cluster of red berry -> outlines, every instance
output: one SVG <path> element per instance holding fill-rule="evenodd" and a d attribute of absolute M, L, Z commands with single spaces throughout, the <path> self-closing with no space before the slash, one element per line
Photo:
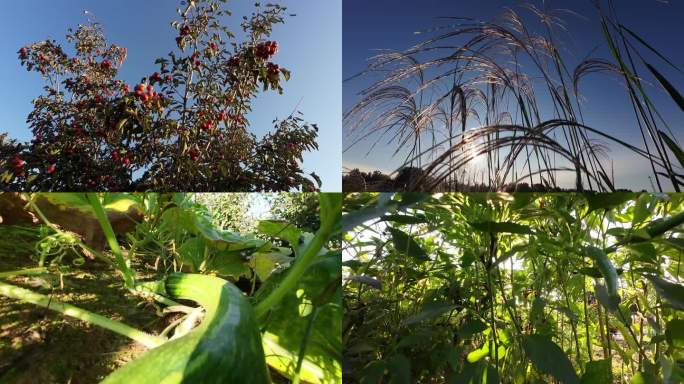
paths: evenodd
<path fill-rule="evenodd" d="M 124 165 L 125 167 L 129 167 L 131 164 L 130 158 L 126 157 L 121 158 L 120 152 L 116 151 L 112 153 L 112 159 L 114 162 L 118 162 L 121 161 Z"/>
<path fill-rule="evenodd" d="M 11 159 L 12 167 L 13 165 L 15 175 L 18 176 L 22 174 L 23 172 L 24 167 L 26 163 L 20 156 L 16 155 Z"/>
<path fill-rule="evenodd" d="M 273 77 L 271 78 L 277 77 L 280 73 L 280 68 L 278 64 L 273 63 L 269 62 L 268 64 L 267 62 L 267 70 L 269 77 Z"/>
<path fill-rule="evenodd" d="M 103 70 L 108 70 L 112 68 L 112 66 L 110 62 L 108 60 L 104 60 L 100 65 Z"/>
<path fill-rule="evenodd" d="M 200 54 L 199 52 L 195 52 L 191 57 L 191 59 L 193 62 L 194 66 L 198 67 L 202 66 L 202 62 L 199 59 Z"/>
<path fill-rule="evenodd" d="M 135 88 L 135 92 L 139 99 L 144 102 L 148 102 L 150 100 L 160 96 L 159 94 L 154 92 L 154 88 L 152 85 L 138 84 Z"/>
<path fill-rule="evenodd" d="M 199 150 L 193 147 L 193 148 L 190 149 L 188 153 L 193 161 L 197 162 L 200 158 L 200 154 Z"/>
<path fill-rule="evenodd" d="M 201 129 L 207 131 L 211 130 L 214 126 L 214 121 L 210 119 L 203 122 L 200 126 Z"/>
<path fill-rule="evenodd" d="M 19 58 L 22 60 L 26 60 L 28 57 L 28 48 L 24 47 L 22 47 L 19 51 Z"/>
<path fill-rule="evenodd" d="M 176 38 L 176 42 L 179 47 L 180 47 L 183 41 L 184 37 L 189 35 L 190 33 L 190 27 L 186 25 L 187 26 L 183 26 L 180 30 L 179 36 Z"/>
<path fill-rule="evenodd" d="M 278 43 L 274 41 L 268 41 L 263 43 L 258 44 L 256 48 L 256 56 L 261 59 L 266 60 L 270 59 L 273 56 L 278 52 Z"/>
<path fill-rule="evenodd" d="M 153 83 L 161 82 L 162 80 L 161 74 L 158 72 L 154 72 L 150 77 L 150 82 Z"/>

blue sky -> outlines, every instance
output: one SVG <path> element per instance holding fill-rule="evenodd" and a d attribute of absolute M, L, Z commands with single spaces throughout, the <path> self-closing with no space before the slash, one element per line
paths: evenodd
<path fill-rule="evenodd" d="M 418 35 L 413 33 L 448 24 L 436 18 L 442 16 L 470 17 L 483 20 L 491 20 L 501 13 L 505 7 L 510 7 L 524 15 L 530 15 L 520 9 L 520 5 L 529 1 L 509 0 L 468 0 L 450 1 L 432 0 L 410 1 L 375 0 L 343 0 L 343 78 L 347 79 L 366 68 L 368 58 L 379 49 L 404 50 L 426 39 L 426 34 Z M 676 64 L 684 69 L 684 53 L 682 49 L 681 20 L 684 15 L 684 1 L 672 0 L 667 4 L 662 0 L 619 0 L 614 3 L 623 22 Z M 585 100 L 583 110 L 586 122 L 633 144 L 644 147 L 622 84 L 612 78 L 594 75 L 586 79 L 580 90 Z M 577 12 L 580 16 L 565 16 L 569 30 L 562 35 L 564 44 L 562 54 L 572 68 L 593 50 L 592 56 L 609 58 L 594 8 L 589 0 L 547 0 L 546 4 L 552 8 L 566 8 Z M 650 169 L 643 160 L 613 146 L 609 155 L 614 159 L 617 187 L 652 189 L 648 177 Z M 366 156 L 370 142 L 354 147 L 343 154 L 344 166 L 392 171 L 402 164 L 403 156 L 390 157 L 396 146 L 386 145 L 377 147 L 370 155 Z M 649 88 L 653 100 L 680 142 L 684 142 L 684 115 L 659 85 Z M 343 86 L 343 110 L 348 110 L 358 99 L 357 94 L 379 77 L 367 76 L 345 82 Z M 668 69 L 651 55 L 646 55 L 679 90 L 684 90 L 684 76 Z M 351 142 L 345 132 L 342 143 L 345 147 Z M 541 4 L 541 0 L 531 0 L 535 4 Z M 646 77 L 648 81 L 654 82 L 653 77 Z"/>
<path fill-rule="evenodd" d="M 55 39 L 65 47 L 69 47 L 64 39 L 67 29 L 87 21 L 82 11 L 89 10 L 103 26 L 109 42 L 128 48 L 128 59 L 119 73 L 119 78 L 131 83 L 156 70 L 155 59 L 164 56 L 175 47 L 174 39 L 177 34 L 169 24 L 177 18 L 176 9 L 180 2 L 173 0 L 124 0 L 110 1 L 88 0 L 28 0 L 3 2 L 3 19 L 0 25 L 0 99 L 0 132 L 9 132 L 11 137 L 28 141 L 32 136 L 25 123 L 26 118 L 32 109 L 31 100 L 42 93 L 43 81 L 37 74 L 27 72 L 20 65 L 16 52 L 24 45 L 47 38 Z M 288 7 L 288 13 L 294 13 L 297 17 L 288 18 L 285 24 L 276 26 L 272 38 L 280 43 L 280 51 L 274 61 L 292 71 L 292 79 L 284 85 L 284 96 L 271 92 L 260 95 L 254 103 L 254 112 L 249 116 L 254 134 L 261 136 L 271 129 L 273 119 L 287 117 L 297 106 L 306 121 L 319 124 L 320 130 L 320 151 L 305 155 L 304 167 L 305 171 L 314 171 L 323 178 L 323 191 L 341 191 L 340 169 L 341 165 L 341 62 L 341 0 L 282 0 L 277 2 Z M 228 1 L 228 8 L 236 13 L 227 23 L 237 33 L 242 15 L 249 14 L 253 9 L 254 1 Z"/>

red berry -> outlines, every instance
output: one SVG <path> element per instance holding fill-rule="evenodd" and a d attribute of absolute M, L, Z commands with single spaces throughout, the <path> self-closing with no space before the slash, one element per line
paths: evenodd
<path fill-rule="evenodd" d="M 196 162 L 200 159 L 200 154 L 198 150 L 194 148 L 191 148 L 189 152 L 189 154 L 192 160 Z"/>
<path fill-rule="evenodd" d="M 186 25 L 187 26 L 183 26 L 180 31 L 180 36 L 186 36 L 190 34 L 190 27 Z"/>
<path fill-rule="evenodd" d="M 120 158 L 120 154 L 117 152 L 113 152 L 112 155 L 112 159 L 116 162 L 118 162 Z"/>
<path fill-rule="evenodd" d="M 161 76 L 159 72 L 155 72 L 150 78 L 151 81 L 154 82 L 161 82 Z"/>
<path fill-rule="evenodd" d="M 123 162 L 123 163 L 126 167 L 130 166 L 131 162 L 129 158 L 127 157 L 125 157 L 122 162 Z"/>
<path fill-rule="evenodd" d="M 56 166 L 55 164 L 51 164 L 47 169 L 47 173 L 50 174 L 54 173 L 56 170 Z"/>
<path fill-rule="evenodd" d="M 108 60 L 104 60 L 101 64 L 102 69 L 103 69 L 107 70 L 111 68 L 111 64 Z"/>
<path fill-rule="evenodd" d="M 17 155 L 15 155 L 12 159 L 11 161 L 14 168 L 17 169 L 22 169 L 26 163 L 25 162 L 22 158 Z"/>
<path fill-rule="evenodd" d="M 135 92 L 138 96 L 142 96 L 144 93 L 145 85 L 143 84 L 137 84 L 135 88 Z"/>
<path fill-rule="evenodd" d="M 280 71 L 279 65 L 278 64 L 270 63 L 270 61 L 267 65 L 267 71 L 269 75 L 269 76 L 274 77 L 278 75 L 279 75 Z"/>

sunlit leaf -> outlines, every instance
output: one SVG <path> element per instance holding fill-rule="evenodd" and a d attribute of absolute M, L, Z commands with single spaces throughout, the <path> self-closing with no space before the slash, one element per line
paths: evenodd
<path fill-rule="evenodd" d="M 294 249 L 298 246 L 299 239 L 301 235 L 301 231 L 296 226 L 284 221 L 265 220 L 258 223 L 257 230 L 266 235 L 286 240 Z"/>
<path fill-rule="evenodd" d="M 396 251 L 407 255 L 415 258 L 419 260 L 424 261 L 429 259 L 426 252 L 423 249 L 416 241 L 413 237 L 402 231 L 391 227 L 387 227 L 392 236 L 392 240 Z"/>
<path fill-rule="evenodd" d="M 489 355 L 489 345 L 486 341 L 483 346 L 481 348 L 471 351 L 467 356 L 467 361 L 470 363 L 475 363 L 482 359 L 483 358 Z"/>

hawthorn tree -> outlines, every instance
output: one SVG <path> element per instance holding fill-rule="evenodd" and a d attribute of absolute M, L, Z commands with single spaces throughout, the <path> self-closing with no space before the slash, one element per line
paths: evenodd
<path fill-rule="evenodd" d="M 17 54 L 26 70 L 39 73 L 46 81 L 43 94 L 33 101 L 34 109 L 26 119 L 34 135 L 30 143 L 21 143 L 0 136 L 0 185 L 3 190 L 101 190 L 266 191 L 289 190 L 316 191 L 322 183 L 316 174 L 306 175 L 301 167 L 303 152 L 317 149 L 318 127 L 314 124 L 306 124 L 297 113 L 274 123 L 274 129 L 263 138 L 257 138 L 250 130 L 247 115 L 251 110 L 252 101 L 262 91 L 283 91 L 281 82 L 289 79 L 290 72 L 272 61 L 279 48 L 278 43 L 269 39 L 274 25 L 283 23 L 286 8 L 278 5 L 257 3 L 251 16 L 245 16 L 240 26 L 245 37 L 240 43 L 232 31 L 221 23 L 222 17 L 232 15 L 223 5 L 227 0 L 181 1 L 180 19 L 171 23 L 178 34 L 176 41 L 177 49 L 155 62 L 160 70 L 145 76 L 136 84 L 128 84 L 115 78 L 127 55 L 126 48 L 107 43 L 100 25 L 93 20 L 68 32 L 67 41 L 75 46 L 74 56 L 69 56 L 55 40 L 47 40 L 22 47 Z"/>

